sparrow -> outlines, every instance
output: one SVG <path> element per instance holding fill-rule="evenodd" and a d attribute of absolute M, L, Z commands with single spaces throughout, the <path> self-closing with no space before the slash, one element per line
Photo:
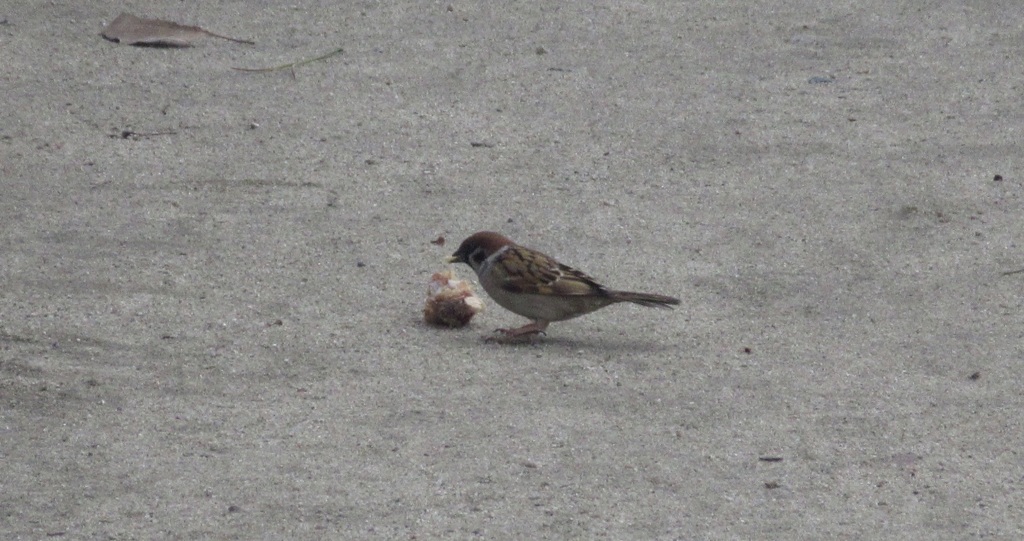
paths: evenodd
<path fill-rule="evenodd" d="M 650 307 L 667 308 L 680 304 L 680 299 L 664 295 L 619 291 L 607 288 L 583 272 L 563 264 L 545 254 L 517 244 L 499 233 L 483 231 L 473 234 L 464 240 L 454 254 L 447 258 L 446 263 L 465 263 L 475 271 L 482 287 L 496 303 L 512 312 L 531 319 L 531 323 L 519 328 L 496 330 L 509 339 L 545 333 L 549 323 L 575 318 L 612 304 L 628 302 Z"/>

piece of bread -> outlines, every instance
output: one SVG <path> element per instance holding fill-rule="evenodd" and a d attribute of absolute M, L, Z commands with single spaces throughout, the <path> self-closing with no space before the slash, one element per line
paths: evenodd
<path fill-rule="evenodd" d="M 466 326 L 475 314 L 483 310 L 484 305 L 480 298 L 476 296 L 468 282 L 457 279 L 451 270 L 434 273 L 428 285 L 428 291 L 424 309 L 424 320 L 429 324 L 454 328 L 458 328 Z"/>

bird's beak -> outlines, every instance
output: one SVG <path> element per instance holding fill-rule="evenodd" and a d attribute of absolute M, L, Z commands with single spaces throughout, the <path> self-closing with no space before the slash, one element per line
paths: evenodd
<path fill-rule="evenodd" d="M 460 260 L 457 256 L 453 255 L 452 255 L 445 258 L 444 257 L 444 262 L 449 264 L 456 263 L 460 262 Z"/>

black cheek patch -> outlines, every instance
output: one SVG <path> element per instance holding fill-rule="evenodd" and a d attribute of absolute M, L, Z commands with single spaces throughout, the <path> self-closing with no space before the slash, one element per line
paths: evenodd
<path fill-rule="evenodd" d="M 482 249 L 477 249 L 472 252 L 469 257 L 469 261 L 472 265 L 475 268 L 481 265 L 486 259 Z"/>

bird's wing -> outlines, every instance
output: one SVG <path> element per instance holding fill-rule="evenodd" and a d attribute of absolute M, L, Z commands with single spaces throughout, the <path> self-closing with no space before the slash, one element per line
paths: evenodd
<path fill-rule="evenodd" d="M 560 263 L 542 253 L 516 246 L 503 254 L 501 264 L 495 265 L 496 281 L 505 290 L 516 293 L 562 296 L 606 295 L 606 288 L 581 271 Z"/>

